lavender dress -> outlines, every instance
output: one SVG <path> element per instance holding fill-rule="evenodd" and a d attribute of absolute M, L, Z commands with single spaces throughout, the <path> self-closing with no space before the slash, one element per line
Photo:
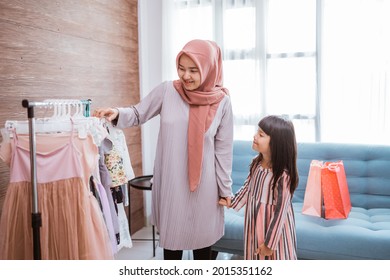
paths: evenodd
<path fill-rule="evenodd" d="M 224 235 L 224 208 L 218 205 L 219 196 L 225 197 L 232 195 L 231 186 L 232 182 L 231 178 L 233 135 L 233 115 L 230 99 L 227 95 L 220 103 L 214 119 L 204 138 L 204 148 L 201 181 L 196 191 L 190 193 L 188 181 L 187 157 L 187 138 L 189 114 L 189 105 L 184 102 L 170 81 L 162 83 L 154 89 L 137 105 L 127 108 L 118 108 L 120 113 L 117 126 L 123 128 L 142 124 L 155 116 L 160 114 L 160 127 L 153 176 L 152 205 L 152 222 L 158 229 L 160 236 L 160 246 L 165 249 L 176 250 L 191 250 L 211 246 Z"/>

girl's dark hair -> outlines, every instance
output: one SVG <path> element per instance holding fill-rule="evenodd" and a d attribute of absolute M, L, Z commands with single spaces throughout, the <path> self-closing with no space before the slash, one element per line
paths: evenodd
<path fill-rule="evenodd" d="M 277 181 L 282 175 L 285 170 L 290 178 L 290 193 L 293 194 L 298 184 L 299 180 L 297 165 L 297 148 L 294 125 L 290 120 L 279 116 L 269 115 L 260 120 L 258 125 L 270 138 L 271 161 L 273 176 L 271 183 L 273 188 L 275 188 Z M 260 152 L 259 155 L 255 157 L 250 165 L 250 172 L 249 176 L 251 176 L 256 168 L 263 158 L 262 154 Z"/>

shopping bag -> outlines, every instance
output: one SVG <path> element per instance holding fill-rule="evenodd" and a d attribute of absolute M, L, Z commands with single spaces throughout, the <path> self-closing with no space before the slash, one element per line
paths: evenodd
<path fill-rule="evenodd" d="M 316 160 L 312 160 L 310 166 L 307 182 L 302 211 L 303 215 L 304 214 L 320 217 L 322 216 L 322 202 L 321 179 L 321 173 L 323 162 Z"/>
<path fill-rule="evenodd" d="M 350 198 L 346 176 L 343 161 L 339 161 L 335 162 L 325 162 L 321 170 L 321 186 L 323 197 L 325 212 L 325 219 L 332 219 L 347 218 L 349 214 L 351 209 L 351 205 Z"/>

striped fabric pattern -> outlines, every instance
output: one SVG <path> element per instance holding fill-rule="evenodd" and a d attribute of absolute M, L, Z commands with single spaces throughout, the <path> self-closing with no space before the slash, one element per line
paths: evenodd
<path fill-rule="evenodd" d="M 236 193 L 232 202 L 232 207 L 237 211 L 246 204 L 244 236 L 244 257 L 248 260 L 292 260 L 297 259 L 296 248 L 296 235 L 294 214 L 291 201 L 292 197 L 289 190 L 288 180 L 289 178 L 287 173 L 283 173 L 282 177 L 278 180 L 277 186 L 274 190 L 271 188 L 272 172 L 270 169 L 265 169 L 259 165 L 254 172 L 252 176 L 248 178 L 241 189 Z M 263 243 L 275 252 L 269 257 L 263 257 L 255 253 L 257 249 Z"/>

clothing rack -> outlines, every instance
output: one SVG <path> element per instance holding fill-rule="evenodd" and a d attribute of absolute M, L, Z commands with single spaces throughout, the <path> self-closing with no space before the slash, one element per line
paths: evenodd
<path fill-rule="evenodd" d="M 38 205 L 37 181 L 36 164 L 36 145 L 35 128 L 34 107 L 52 107 L 58 105 L 77 105 L 82 104 L 84 108 L 84 116 L 89 117 L 90 113 L 91 99 L 85 100 L 76 100 L 58 99 L 54 99 L 49 101 L 37 102 L 28 101 L 26 98 L 22 102 L 22 106 L 27 109 L 27 115 L 29 123 L 29 135 L 30 157 L 30 165 L 32 193 L 32 217 L 33 239 L 33 255 L 35 260 L 41 260 L 40 233 L 40 228 L 42 225 L 41 213 L 39 212 Z"/>

